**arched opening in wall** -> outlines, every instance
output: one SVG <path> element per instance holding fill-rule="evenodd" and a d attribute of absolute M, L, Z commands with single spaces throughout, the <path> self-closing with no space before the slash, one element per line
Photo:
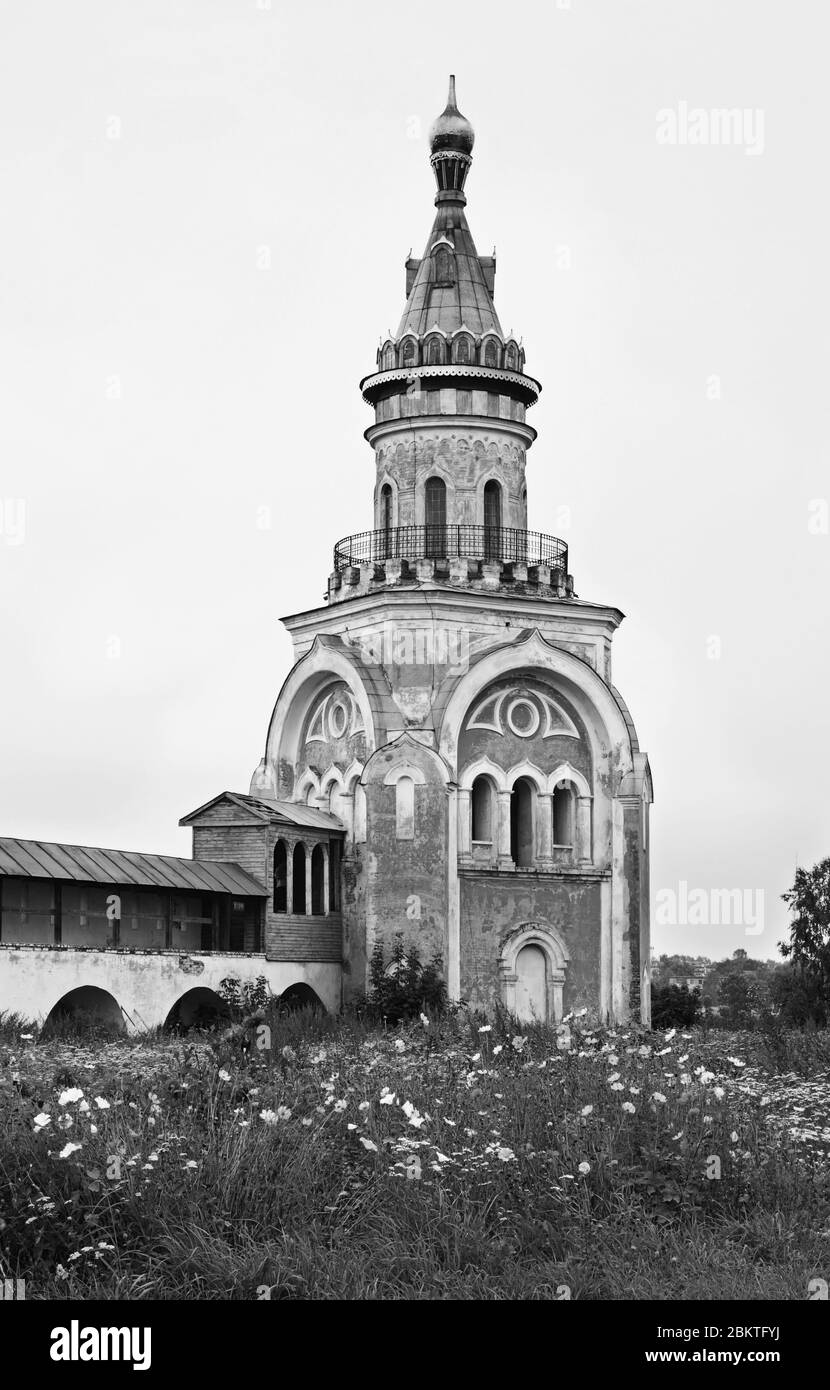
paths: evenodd
<path fill-rule="evenodd" d="M 425 556 L 444 558 L 447 549 L 446 533 L 447 491 L 445 482 L 439 477 L 432 477 L 427 480 L 425 487 Z"/>
<path fill-rule="evenodd" d="M 515 370 L 517 365 L 517 354 L 515 346 L 513 343 L 507 345 L 505 356 L 505 366 L 507 370 Z"/>
<path fill-rule="evenodd" d="M 324 894 L 325 872 L 324 852 L 322 846 L 318 844 L 313 847 L 311 858 L 311 915 L 324 915 Z"/>
<path fill-rule="evenodd" d="M 471 799 L 472 825 L 471 839 L 473 843 L 492 845 L 493 839 L 494 807 L 494 795 L 492 783 L 487 776 L 478 776 L 473 783 Z"/>
<path fill-rule="evenodd" d="M 164 1027 L 175 1032 L 183 1032 L 192 1029 L 212 1029 L 230 1020 L 230 1011 L 226 1002 L 213 990 L 206 987 L 195 987 L 180 997 L 169 1012 Z"/>
<path fill-rule="evenodd" d="M 485 558 L 491 560 L 499 559 L 501 554 L 502 500 L 502 488 L 496 480 L 491 480 L 486 483 L 484 490 L 484 496 Z"/>
<path fill-rule="evenodd" d="M 294 914 L 305 915 L 307 910 L 306 901 L 306 850 L 303 843 L 299 842 L 294 848 L 292 859 L 292 910 Z"/>
<path fill-rule="evenodd" d="M 406 367 L 414 366 L 415 356 L 415 345 L 412 339 L 406 339 L 402 347 L 401 354 L 401 366 Z"/>
<path fill-rule="evenodd" d="M 288 909 L 288 879 L 287 848 L 284 841 L 278 839 L 274 852 L 274 878 L 273 909 L 275 913 L 286 913 Z"/>
<path fill-rule="evenodd" d="M 95 986 L 81 986 L 67 993 L 54 1006 L 48 1015 L 41 1034 L 43 1038 L 68 1036 L 87 1038 L 97 1038 L 121 1035 L 125 1030 L 124 1017 L 117 1001 L 109 992 Z"/>
<path fill-rule="evenodd" d="M 456 363 L 464 365 L 469 364 L 471 360 L 470 343 L 467 337 L 462 335 L 454 344 L 454 359 Z"/>
<path fill-rule="evenodd" d="M 520 867 L 531 867 L 534 862 L 534 807 L 536 796 L 536 789 L 529 779 L 523 777 L 516 780 L 511 795 L 511 856 L 515 864 Z"/>
<path fill-rule="evenodd" d="M 441 365 L 443 361 L 443 347 L 440 339 L 434 336 L 429 341 L 427 347 L 427 365 Z"/>
<path fill-rule="evenodd" d="M 492 368 L 497 367 L 497 350 L 495 341 L 491 338 L 487 340 L 485 347 L 484 360 L 485 367 Z"/>
<path fill-rule="evenodd" d="M 329 844 L 328 866 L 329 872 L 329 912 L 336 912 L 340 910 L 340 856 L 341 846 L 339 840 L 331 840 Z"/>
<path fill-rule="evenodd" d="M 519 951 L 516 960 L 515 1010 L 516 1016 L 521 1022 L 532 1023 L 544 1023 L 548 1022 L 547 973 L 545 952 L 538 945 L 528 944 Z"/>
<path fill-rule="evenodd" d="M 299 982 L 285 989 L 279 998 L 279 1009 L 291 1012 L 303 1009 L 308 1009 L 317 1012 L 325 1013 L 325 1007 L 316 992 L 307 984 Z"/>
<path fill-rule="evenodd" d="M 572 849 L 574 844 L 575 825 L 574 802 L 574 790 L 570 783 L 562 781 L 556 785 L 553 795 L 553 839 L 555 848 L 561 848 Z"/>
<path fill-rule="evenodd" d="M 392 530 L 393 522 L 393 498 L 391 485 L 387 483 L 382 486 L 380 500 L 380 518 L 381 528 L 384 533 L 384 540 L 388 541 Z M 385 547 L 384 554 L 388 556 L 388 551 Z"/>

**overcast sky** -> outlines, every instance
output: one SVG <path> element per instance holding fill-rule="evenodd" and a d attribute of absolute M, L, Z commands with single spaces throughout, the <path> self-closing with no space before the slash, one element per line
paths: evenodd
<path fill-rule="evenodd" d="M 590 0 L 402 5 L 241 0 L 3 0 L 0 51 L 0 606 L 2 633 L 0 834 L 189 855 L 179 817 L 224 789 L 247 790 L 292 648 L 277 619 L 320 603 L 338 537 L 371 526 L 372 454 L 361 435 L 372 419 L 356 386 L 404 306 L 404 257 L 421 253 L 435 211 L 425 132 L 445 103 L 448 72 L 456 72 L 459 106 L 477 130 L 466 212 L 481 255 L 497 247 L 496 305 L 504 328 L 520 334 L 544 394 L 529 418 L 540 434 L 528 460 L 530 527 L 567 538 L 578 595 L 623 609 L 613 671 L 654 769 L 652 893 L 740 888 L 765 893 L 764 927 L 657 925 L 658 950 L 772 955 L 787 923 L 782 893 L 796 869 L 830 853 L 828 742 L 830 542 L 827 532 L 827 140 L 826 40 L 820 6 L 753 0 Z M 694 112 L 736 111 L 724 138 Z"/>

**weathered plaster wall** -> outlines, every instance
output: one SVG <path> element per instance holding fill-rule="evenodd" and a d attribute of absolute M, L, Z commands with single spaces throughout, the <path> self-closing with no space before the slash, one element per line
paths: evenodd
<path fill-rule="evenodd" d="M 502 946 L 509 934 L 522 924 L 532 922 L 547 923 L 559 932 L 566 943 L 570 957 L 563 994 L 564 1012 L 585 1007 L 596 1012 L 600 995 L 601 880 L 582 880 L 569 877 L 555 878 L 522 873 L 498 875 L 463 872 L 461 876 L 461 995 L 479 1008 L 492 1009 L 500 999 L 498 962 Z"/>

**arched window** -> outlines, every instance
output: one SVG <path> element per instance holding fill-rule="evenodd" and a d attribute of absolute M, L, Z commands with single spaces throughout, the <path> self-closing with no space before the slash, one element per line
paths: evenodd
<path fill-rule="evenodd" d="M 447 247 L 440 247 L 434 255 L 435 281 L 437 285 L 451 286 L 454 282 L 453 257 Z"/>
<path fill-rule="evenodd" d="M 321 845 L 317 844 L 313 848 L 311 858 L 311 915 L 322 915 L 324 911 L 324 894 L 325 872 L 324 852 Z"/>
<path fill-rule="evenodd" d="M 495 341 L 492 338 L 487 340 L 485 347 L 484 366 L 492 368 L 497 367 L 497 350 Z"/>
<path fill-rule="evenodd" d="M 427 361 L 427 365 L 440 365 L 443 359 L 442 346 L 441 342 L 437 337 L 433 336 L 428 342 Z"/>
<path fill-rule="evenodd" d="M 471 837 L 473 842 L 492 844 L 493 840 L 493 787 L 488 776 L 478 776 L 473 783 L 471 800 L 472 818 L 472 833 Z"/>
<path fill-rule="evenodd" d="M 292 884 L 293 894 L 292 909 L 294 914 L 305 915 L 307 910 L 306 903 L 306 851 L 304 843 L 300 842 L 295 845 L 293 853 L 292 868 Z"/>
<path fill-rule="evenodd" d="M 572 786 L 564 781 L 557 784 L 553 794 L 553 834 L 554 846 L 561 848 L 572 848 L 574 843 L 574 794 Z"/>
<path fill-rule="evenodd" d="M 514 785 L 511 795 L 511 856 L 516 866 L 525 867 L 531 866 L 534 862 L 534 806 L 536 795 L 536 787 L 526 778 L 519 778 Z"/>
<path fill-rule="evenodd" d="M 468 338 L 463 335 L 456 340 L 454 351 L 455 362 L 459 364 L 469 364 L 470 360 L 470 347 Z"/>
<path fill-rule="evenodd" d="M 415 839 L 415 784 L 411 777 L 405 775 L 398 778 L 396 784 L 396 839 Z"/>
<path fill-rule="evenodd" d="M 403 345 L 401 353 L 401 366 L 406 367 L 414 365 L 415 355 L 415 346 L 412 339 L 406 339 Z"/>
<path fill-rule="evenodd" d="M 517 363 L 517 355 L 515 345 L 511 343 L 506 347 L 505 361 L 505 365 L 508 370 L 515 370 Z"/>
<path fill-rule="evenodd" d="M 442 557 L 446 554 L 446 485 L 440 477 L 432 477 L 427 480 L 425 487 L 425 556 Z"/>
<path fill-rule="evenodd" d="M 485 559 L 499 559 L 501 552 L 502 500 L 502 491 L 498 482 L 491 480 L 485 484 L 484 493 Z"/>
<path fill-rule="evenodd" d="M 383 370 L 388 370 L 394 368 L 396 364 L 395 359 L 395 350 L 393 344 L 387 344 L 384 348 L 382 354 L 382 360 L 381 365 Z"/>
<path fill-rule="evenodd" d="M 287 853 L 286 844 L 281 840 L 277 840 L 274 852 L 274 880 L 273 909 L 275 913 L 284 913 L 288 911 L 287 890 L 288 886 L 287 877 Z"/>
<path fill-rule="evenodd" d="M 392 531 L 393 513 L 393 501 L 391 485 L 387 483 L 382 486 L 380 498 L 380 511 L 381 529 L 387 534 Z"/>

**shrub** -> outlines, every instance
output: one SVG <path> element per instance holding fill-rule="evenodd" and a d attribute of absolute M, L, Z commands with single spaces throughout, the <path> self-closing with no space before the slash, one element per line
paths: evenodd
<path fill-rule="evenodd" d="M 701 1007 L 701 998 L 698 990 L 690 991 L 688 986 L 666 985 L 652 985 L 651 998 L 652 1026 L 657 1029 L 692 1026 L 698 1019 Z"/>
<path fill-rule="evenodd" d="M 382 942 L 376 942 L 371 958 L 369 1006 L 371 1014 L 392 1023 L 414 1018 L 426 1011 L 441 1015 L 446 1010 L 447 994 L 442 972 L 443 964 L 440 954 L 436 953 L 427 965 L 422 964 L 417 947 L 412 945 L 406 950 L 402 933 L 397 933 L 389 962 L 386 966 Z"/>

